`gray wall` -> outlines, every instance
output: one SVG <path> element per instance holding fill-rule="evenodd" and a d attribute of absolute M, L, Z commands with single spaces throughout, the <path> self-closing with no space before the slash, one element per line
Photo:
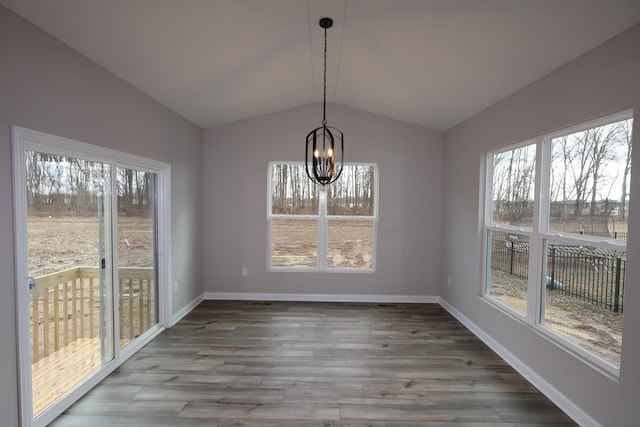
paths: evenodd
<path fill-rule="evenodd" d="M 443 277 L 452 276 L 452 285 L 448 286 L 444 279 L 439 293 L 443 298 L 540 375 L 561 393 L 601 423 L 608 426 L 637 425 L 637 405 L 640 392 L 640 334 L 636 331 L 640 320 L 640 289 L 637 285 L 640 274 L 640 251 L 638 237 L 640 230 L 640 156 L 634 156 L 628 250 L 627 286 L 625 290 L 625 304 L 621 377 L 619 383 L 605 377 L 534 332 L 528 327 L 501 313 L 481 300 L 482 237 L 479 210 L 481 200 L 480 169 L 482 154 L 491 149 L 517 142 L 600 116 L 634 108 L 634 135 L 640 135 L 640 25 L 635 27 L 582 56 L 487 110 L 459 125 L 445 134 L 445 169 L 443 227 Z"/>
<path fill-rule="evenodd" d="M 267 271 L 267 170 L 270 161 L 304 161 L 305 138 L 308 132 L 321 124 L 322 104 L 313 104 L 204 130 L 204 205 L 205 213 L 204 238 L 205 292 L 322 294 L 345 295 L 437 296 L 440 279 L 440 256 L 442 181 L 442 133 L 333 104 L 327 106 L 328 124 L 342 130 L 345 135 L 345 158 L 352 162 L 377 162 L 379 167 L 379 215 L 377 249 L 377 269 L 375 273 L 308 273 Z M 246 277 L 241 276 L 242 267 L 249 269 Z"/>
<path fill-rule="evenodd" d="M 172 228 L 173 276 L 182 286 L 174 296 L 174 313 L 202 293 L 202 273 L 201 240 L 202 210 L 202 168 L 200 160 L 202 130 L 154 101 L 0 5 L 0 201 L 0 265 L 0 380 L 0 413 L 2 426 L 18 426 L 15 313 L 11 144 L 11 125 L 17 125 L 169 163 L 172 168 Z"/>

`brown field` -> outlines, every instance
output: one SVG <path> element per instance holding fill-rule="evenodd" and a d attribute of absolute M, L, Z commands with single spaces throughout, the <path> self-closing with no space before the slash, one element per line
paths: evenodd
<path fill-rule="evenodd" d="M 99 233 L 96 217 L 66 217 L 28 216 L 28 229 L 29 243 L 28 247 L 29 259 L 29 274 L 34 277 L 63 270 L 81 265 L 86 266 L 98 266 L 100 262 L 98 247 Z M 151 218 L 129 217 L 118 217 L 118 257 L 120 266 L 152 267 L 154 262 L 152 224 Z"/>
<path fill-rule="evenodd" d="M 546 310 L 546 327 L 563 336 L 610 362 L 619 366 L 621 357 L 622 327 L 623 316 L 608 309 L 547 289 Z M 492 268 L 491 275 L 491 295 L 500 300 L 511 307 L 524 310 L 525 301 L 522 295 L 526 295 L 527 284 L 526 280 Z"/>
<path fill-rule="evenodd" d="M 373 268 L 373 222 L 356 220 L 330 220 L 328 228 L 328 239 L 327 260 L 329 268 Z M 272 219 L 272 240 L 273 244 L 272 257 L 272 265 L 280 267 L 316 267 L 317 239 L 317 220 L 279 219 Z"/>

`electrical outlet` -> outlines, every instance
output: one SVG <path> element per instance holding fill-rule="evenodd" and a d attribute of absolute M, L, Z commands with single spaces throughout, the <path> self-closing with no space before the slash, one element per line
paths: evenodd
<path fill-rule="evenodd" d="M 175 281 L 174 284 L 174 293 L 178 291 L 178 281 Z"/>
<path fill-rule="evenodd" d="M 451 276 L 448 276 L 448 285 L 450 286 L 452 282 L 451 280 Z"/>
<path fill-rule="evenodd" d="M 242 270 L 242 276 L 247 276 L 248 273 L 247 268 L 243 267 Z"/>

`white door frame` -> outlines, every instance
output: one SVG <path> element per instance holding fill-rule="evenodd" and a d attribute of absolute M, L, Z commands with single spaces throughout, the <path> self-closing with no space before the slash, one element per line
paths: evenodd
<path fill-rule="evenodd" d="M 167 327 L 171 326 L 171 288 L 170 284 L 171 270 L 170 265 L 171 255 L 170 229 L 170 165 L 165 163 L 16 126 L 12 126 L 14 228 L 16 306 L 18 347 L 18 364 L 20 411 L 21 427 L 41 427 L 47 425 L 109 374 L 140 348 Z M 28 267 L 27 236 L 26 165 L 24 154 L 26 150 L 46 152 L 83 158 L 112 165 L 112 175 L 117 167 L 130 167 L 157 173 L 158 269 L 158 324 L 146 332 L 135 342 L 130 344 L 121 353 L 118 340 L 114 340 L 115 358 L 93 375 L 84 383 L 62 398 L 58 403 L 41 413 L 37 418 L 33 419 L 31 351 L 28 302 L 30 297 L 27 284 Z M 117 260 L 113 262 L 114 304 L 117 304 Z M 117 244 L 117 225 L 114 221 L 111 239 L 113 245 Z M 114 316 L 114 330 L 119 331 L 118 316 Z M 116 203 L 112 203 L 112 211 L 117 210 Z M 111 197 L 116 197 L 117 193 L 113 193 Z"/>

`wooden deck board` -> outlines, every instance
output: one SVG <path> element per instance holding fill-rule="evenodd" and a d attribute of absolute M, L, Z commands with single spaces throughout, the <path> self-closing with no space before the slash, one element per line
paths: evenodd
<path fill-rule="evenodd" d="M 33 364 L 32 369 L 33 398 L 34 414 L 38 414 L 49 406 L 72 388 L 80 381 L 100 368 L 100 340 L 96 338 L 81 338 Z"/>
<path fill-rule="evenodd" d="M 98 370 L 101 366 L 101 346 L 99 338 L 80 338 L 32 365 L 33 413 L 37 415 L 79 384 L 84 379 Z M 131 340 L 122 340 L 121 346 L 125 345 Z"/>

